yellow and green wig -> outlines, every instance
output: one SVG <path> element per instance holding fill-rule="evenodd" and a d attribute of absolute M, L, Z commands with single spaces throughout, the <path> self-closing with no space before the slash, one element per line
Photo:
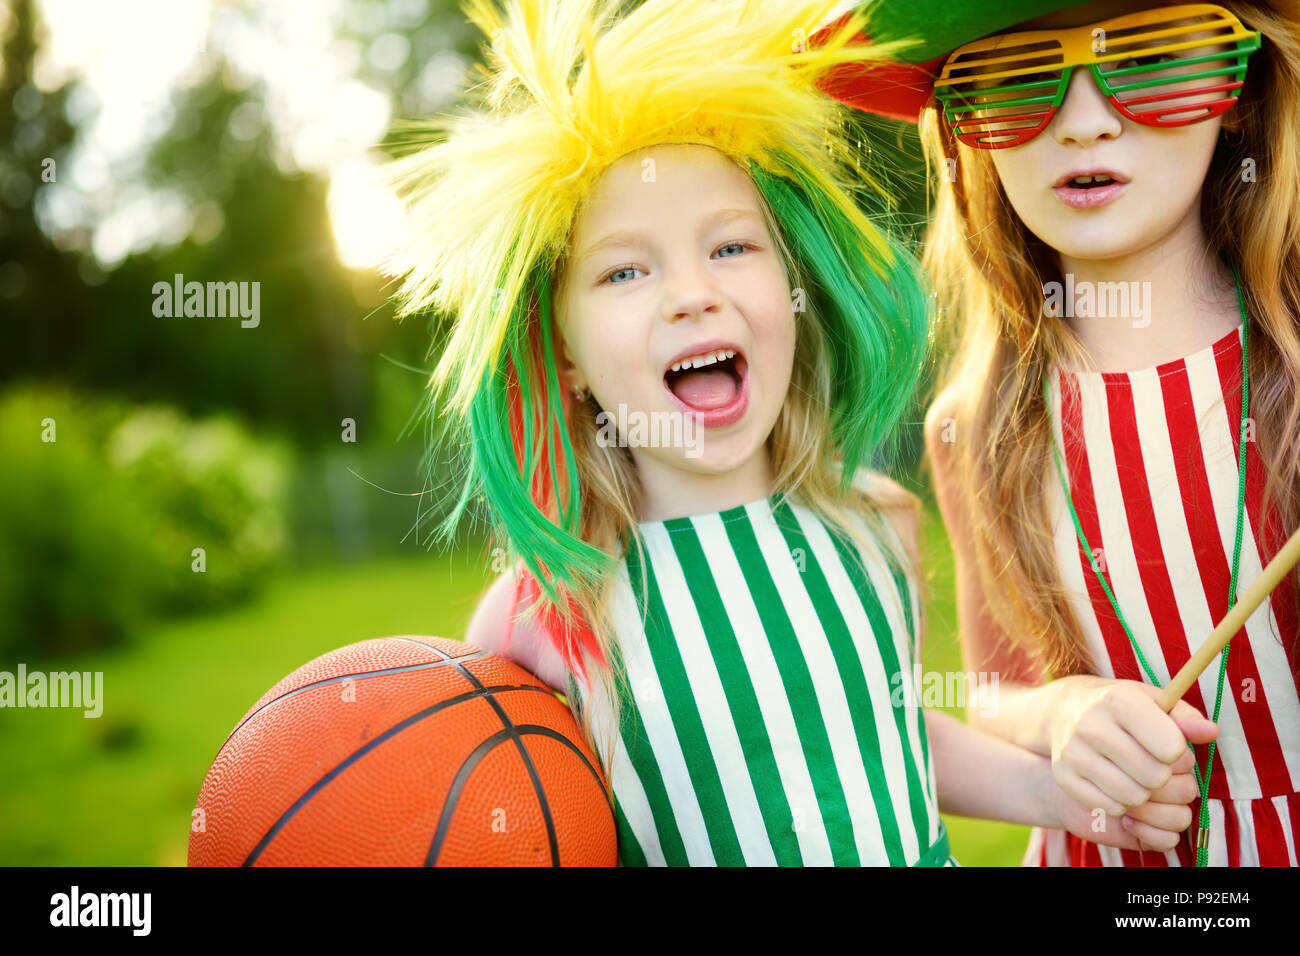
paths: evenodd
<path fill-rule="evenodd" d="M 430 415 L 469 456 L 467 470 L 441 532 L 450 537 L 471 499 L 485 498 L 498 533 L 536 579 L 553 608 L 573 607 L 565 592 L 596 587 L 613 559 L 579 538 L 581 491 L 565 419 L 565 396 L 557 374 L 552 290 L 578 206 L 610 164 L 630 152 L 663 143 L 712 145 L 747 170 L 771 210 L 807 288 L 808 315 L 825 329 L 834 381 L 829 415 L 845 484 L 893 432 L 918 376 L 926 335 L 926 304 L 912 257 L 878 228 L 858 203 L 857 194 L 884 195 L 860 168 L 864 158 L 843 105 L 818 90 L 817 81 L 833 66 L 881 56 L 889 50 L 847 43 L 863 26 L 858 12 L 812 43 L 809 38 L 833 20 L 837 4 L 799 0 L 649 0 L 633 7 L 607 0 L 509 0 L 500 12 L 486 0 L 469 0 L 464 11 L 490 41 L 484 78 L 471 89 L 467 109 L 411 127 L 410 152 L 390 164 L 389 178 L 407 202 L 409 238 L 389 270 L 404 277 L 396 295 L 401 315 L 431 310 L 450 321 L 430 387 Z M 593 650 L 580 630 L 577 643 Z"/>

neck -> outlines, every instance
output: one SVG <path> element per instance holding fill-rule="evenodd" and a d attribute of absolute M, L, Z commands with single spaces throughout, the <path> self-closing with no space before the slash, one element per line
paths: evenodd
<path fill-rule="evenodd" d="M 1061 297 L 1065 319 L 1086 350 L 1089 371 L 1125 372 L 1169 362 L 1207 347 L 1239 325 L 1241 320 L 1232 270 L 1214 255 L 1201 226 L 1198 206 L 1193 208 L 1180 226 L 1163 242 L 1131 254 L 1110 259 L 1082 259 L 1060 253 L 1061 272 L 1066 279 Z"/>
<path fill-rule="evenodd" d="M 638 518 L 642 521 L 656 521 L 729 509 L 770 495 L 774 478 L 765 441 L 739 467 L 720 473 L 703 473 L 691 472 L 645 455 L 633 452 L 642 486 L 642 504 Z"/>

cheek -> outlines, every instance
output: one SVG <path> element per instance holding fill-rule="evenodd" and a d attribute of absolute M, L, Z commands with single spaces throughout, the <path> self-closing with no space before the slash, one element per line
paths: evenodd
<path fill-rule="evenodd" d="M 800 295 L 799 290 L 792 290 L 778 264 L 775 271 L 766 270 L 747 284 L 746 292 L 747 304 L 746 312 L 753 333 L 776 342 L 793 341 L 794 316 L 793 309 L 797 299 L 806 297 Z"/>
<path fill-rule="evenodd" d="M 1032 142 L 1018 148 L 991 151 L 991 159 L 1005 193 L 1014 210 L 1026 221 L 1036 218 L 1035 211 L 1045 211 L 1055 199 L 1049 188 L 1054 175 L 1045 157 L 1040 156 Z M 1039 137 L 1047 135 L 1040 132 Z"/>
<path fill-rule="evenodd" d="M 776 384 L 789 379 L 794 363 L 794 355 L 797 338 L 797 324 L 804 316 L 795 313 L 791 305 L 778 299 L 774 300 L 771 308 L 766 312 L 762 323 L 751 322 L 751 332 L 761 350 L 761 367 L 767 381 Z"/>
<path fill-rule="evenodd" d="M 660 388 L 662 382 L 647 373 L 647 329 L 644 323 L 636 319 L 640 309 L 628 303 L 617 304 L 610 302 L 598 310 L 590 307 L 578 310 L 569 329 L 569 351 L 602 404 L 609 408 L 624 404 L 634 407 L 644 406 Z"/>
<path fill-rule="evenodd" d="M 1206 122 L 1187 127 L 1180 131 L 1176 139 L 1172 136 L 1159 151 L 1152 149 L 1152 154 L 1157 157 L 1149 166 L 1148 171 L 1153 180 L 1158 180 L 1166 184 L 1166 188 L 1176 192 L 1180 199 L 1188 199 L 1197 193 L 1205 181 L 1218 139 L 1219 123 Z"/>

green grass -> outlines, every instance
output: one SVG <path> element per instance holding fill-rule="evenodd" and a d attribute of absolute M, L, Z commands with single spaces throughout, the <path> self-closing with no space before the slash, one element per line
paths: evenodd
<path fill-rule="evenodd" d="M 5 777 L 0 796 L 0 865 L 184 865 L 191 811 L 209 765 L 228 732 L 266 690 L 292 670 L 332 649 L 372 637 L 406 634 L 461 637 L 486 578 L 485 562 L 471 549 L 454 559 L 391 560 L 361 567 L 333 567 L 287 575 L 274 582 L 260 599 L 233 612 L 160 625 L 143 634 L 132 647 L 77 660 L 78 670 L 103 671 L 104 715 L 94 720 L 68 709 L 7 710 L 0 722 L 0 761 Z M 28 670 L 67 670 L 68 661 L 27 662 Z"/>
<path fill-rule="evenodd" d="M 77 669 L 104 672 L 104 715 L 93 720 L 67 709 L 6 710 L 0 720 L 0 865 L 184 865 L 190 814 L 208 766 L 225 737 L 249 707 L 275 682 L 307 661 L 340 646 L 374 637 L 403 634 L 460 637 L 489 573 L 479 551 L 469 547 L 455 556 L 392 560 L 361 566 L 339 566 L 288 573 L 274 581 L 258 600 L 229 613 L 157 624 L 130 646 L 77 660 Z M 930 508 L 923 538 L 931 590 L 924 661 L 926 671 L 961 670 L 952 599 L 952 566 L 941 524 Z M 1028 835 L 1026 828 L 947 817 L 953 852 L 964 865 L 1018 864 Z M 28 671 L 68 670 L 70 661 L 27 661 Z"/>

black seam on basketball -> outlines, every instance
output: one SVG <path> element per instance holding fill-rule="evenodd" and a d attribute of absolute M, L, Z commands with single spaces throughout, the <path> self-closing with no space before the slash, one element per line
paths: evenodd
<path fill-rule="evenodd" d="M 549 732 L 548 736 L 552 736 L 563 743 L 579 756 L 599 786 L 608 803 L 609 797 L 604 783 L 601 778 L 600 774 L 583 753 L 572 741 L 562 735 L 557 735 Z"/>
<path fill-rule="evenodd" d="M 546 827 L 553 866 L 560 866 L 558 842 L 552 811 L 538 772 L 521 738 L 513 721 L 500 704 L 489 696 L 487 701 L 497 713 L 505 731 L 514 742 L 532 782 Z M 449 823 L 460 790 L 454 786 L 444 806 L 444 819 Z M 432 865 L 441 849 L 441 841 L 445 833 L 440 836 L 435 832 L 435 838 L 425 865 Z M 445 653 L 438 648 L 413 638 L 404 637 L 400 639 L 425 648 L 441 657 Z M 462 674 L 476 686 L 483 686 L 477 677 L 465 667 L 458 667 Z M 448 658 L 449 662 L 459 662 L 466 658 Z M 601 789 L 608 803 L 608 795 L 602 783 Z M 582 760 L 591 769 L 584 755 Z M 599 774 L 595 775 L 599 784 Z"/>
<path fill-rule="evenodd" d="M 599 783 L 599 776 L 586 758 L 572 742 L 551 728 L 539 725 L 510 725 L 484 740 L 465 760 L 450 788 L 426 860 L 425 866 L 435 866 L 450 825 L 458 797 L 474 768 L 491 750 L 508 739 L 513 739 L 522 747 L 522 735 L 540 735 L 559 741 L 577 753 Z M 546 819 L 551 846 L 552 866 L 560 866 L 556 837 L 548 806 L 543 799 L 543 811 Z M 531 761 L 525 758 L 529 766 L 531 772 Z"/>
<path fill-rule="evenodd" d="M 516 731 L 516 725 L 498 702 L 488 696 L 487 701 L 496 712 L 505 730 L 509 731 L 531 780 L 546 827 L 553 866 L 560 866 L 558 840 L 555 830 L 553 815 L 538 773 L 530 755 Z M 462 674 L 476 686 L 483 686 L 476 676 L 465 667 L 458 667 Z M 439 654 L 443 653 L 438 649 L 411 638 L 402 638 Z M 430 854 L 435 858 L 437 854 L 431 846 Z M 448 796 L 453 810 L 455 801 Z M 452 662 L 459 662 L 462 658 L 456 658 Z M 435 845 L 439 842 L 435 835 Z"/>
<path fill-rule="evenodd" d="M 464 658 L 456 657 L 452 657 L 438 647 L 410 637 L 398 637 L 397 640 L 408 642 L 428 650 L 437 655 L 444 661 L 450 661 L 473 658 L 476 654 L 465 655 Z M 475 653 L 482 655 L 483 651 L 479 650 Z"/>
<path fill-rule="evenodd" d="M 353 752 L 323 776 L 283 813 L 249 854 L 242 865 L 251 866 L 290 819 L 300 810 L 323 788 L 352 764 L 377 746 L 406 728 L 444 709 L 471 699 L 490 697 L 497 692 L 519 690 L 549 692 L 531 685 L 497 685 L 476 690 L 442 701 L 406 718 Z"/>
<path fill-rule="evenodd" d="M 512 731 L 511 735 L 532 781 L 546 827 L 553 866 L 559 866 L 559 851 L 553 816 L 545 791 L 534 763 L 523 742 L 517 727 L 501 705 L 491 697 L 486 700 L 495 709 L 506 728 Z"/>
<path fill-rule="evenodd" d="M 440 660 L 371 671 L 357 672 L 319 680 L 288 691 L 267 702 L 243 719 L 230 733 L 226 739 L 226 743 L 250 720 L 271 706 L 299 693 L 318 687 L 351 679 L 360 679 L 444 666 L 459 659 L 444 658 Z M 470 660 L 476 660 L 489 655 L 481 650 L 465 657 Z"/>

